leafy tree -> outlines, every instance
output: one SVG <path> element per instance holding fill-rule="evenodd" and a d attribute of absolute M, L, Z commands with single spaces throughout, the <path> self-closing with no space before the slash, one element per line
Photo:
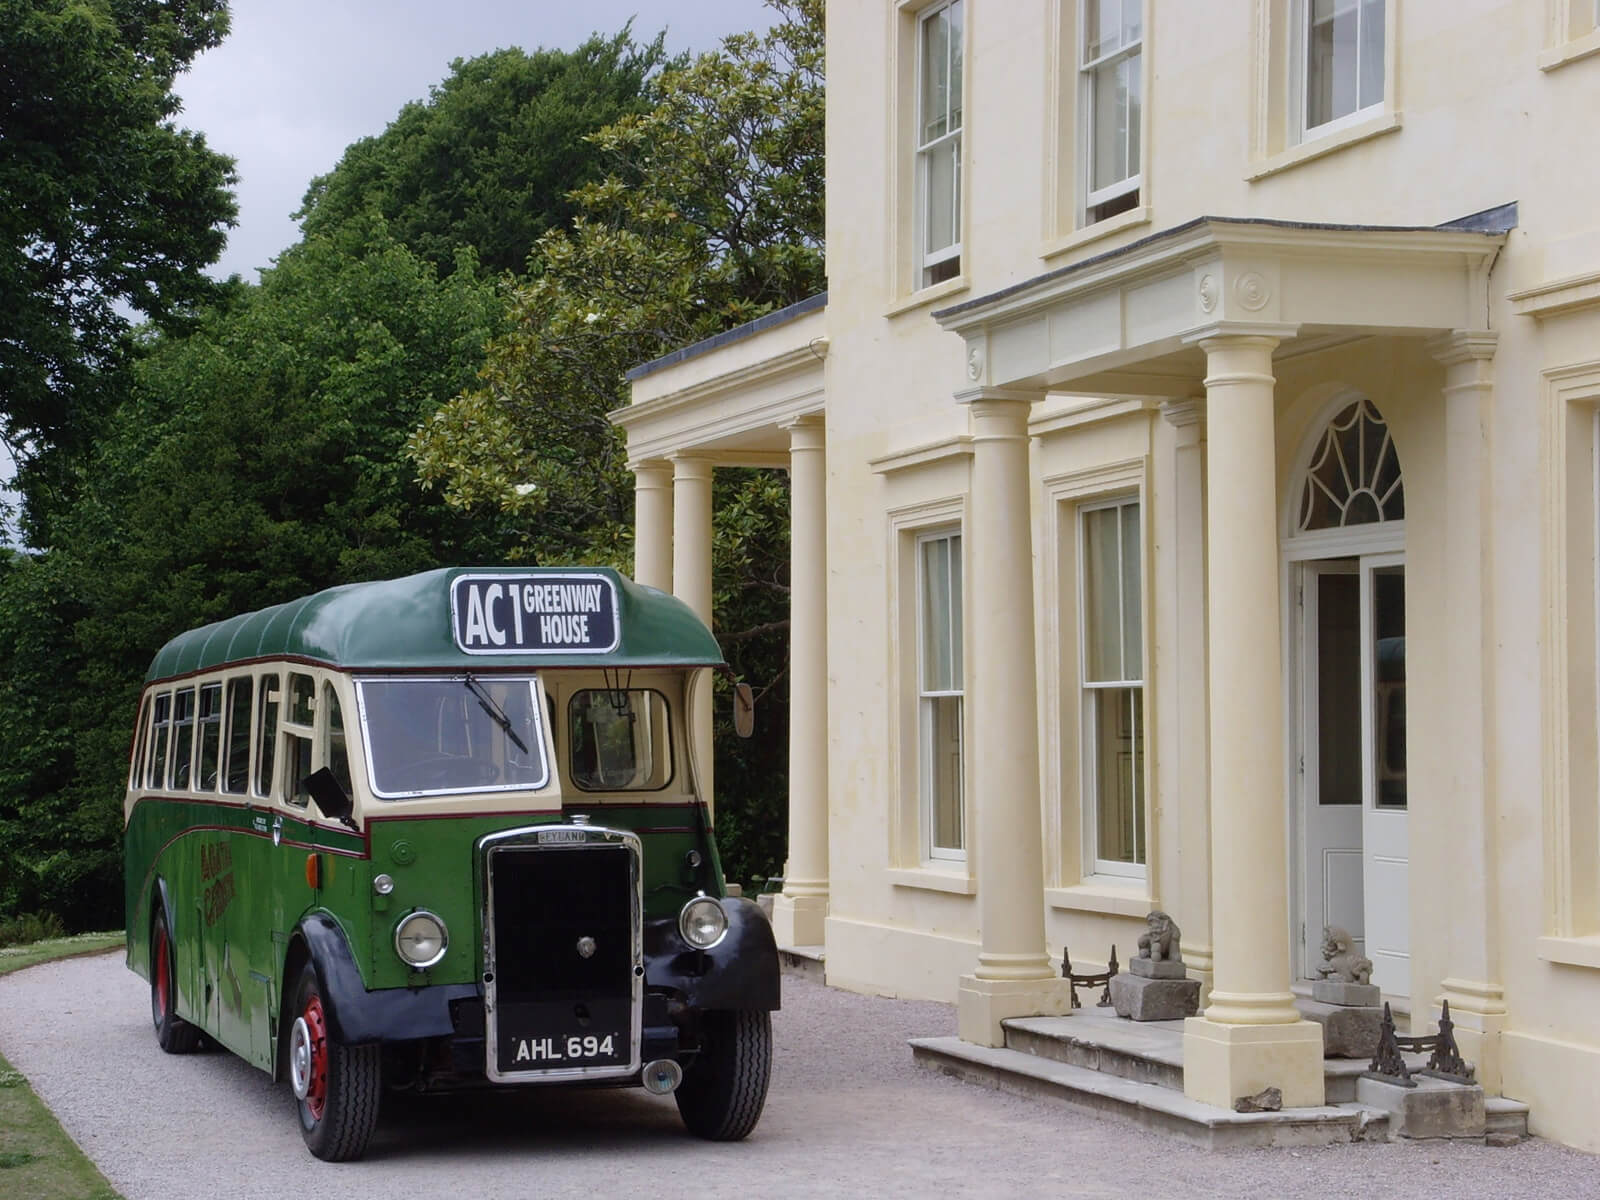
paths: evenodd
<path fill-rule="evenodd" d="M 452 64 L 450 77 L 433 88 L 427 100 L 408 104 L 382 134 L 352 143 L 333 172 L 312 181 L 300 214 L 306 236 L 317 236 L 372 211 L 384 217 L 397 238 L 444 273 L 452 269 L 457 247 L 471 245 L 487 271 L 522 273 L 530 249 L 541 235 L 568 222 L 575 211 L 569 190 L 599 174 L 599 153 L 585 136 L 642 106 L 648 77 L 666 61 L 660 36 L 646 46 L 635 45 L 627 28 L 609 39 L 596 35 L 574 51 L 505 49 Z"/>
<path fill-rule="evenodd" d="M 0 253 L 0 306 L 6 326 L 0 337 L 0 437 L 14 448 L 83 441 L 102 407 L 96 375 L 116 361 L 130 311 L 163 322 L 210 293 L 202 268 L 218 259 L 235 213 L 232 160 L 207 148 L 203 137 L 173 125 L 179 106 L 172 81 L 202 50 L 217 45 L 228 27 L 224 0 L 0 0 Z"/>
<path fill-rule="evenodd" d="M 573 194 L 579 211 L 571 226 L 541 237 L 530 260 L 530 277 L 509 290 L 510 329 L 490 345 L 480 380 L 425 421 L 410 443 L 422 477 L 457 507 L 504 512 L 519 523 L 526 556 L 539 561 L 607 561 L 625 567 L 631 557 L 632 485 L 622 440 L 606 413 L 627 402 L 625 371 L 642 362 L 816 293 L 823 288 L 822 0 L 776 0 L 781 19 L 767 34 L 730 36 L 718 52 L 664 72 L 654 83 L 654 108 L 622 118 L 591 139 L 606 155 L 608 174 Z M 735 877 L 774 871 L 782 843 L 786 766 L 787 480 L 781 473 L 718 471 L 715 630 L 739 669 L 772 689 L 758 712 L 758 737 L 746 745 L 718 737 L 719 821 L 726 863 Z"/>
<path fill-rule="evenodd" d="M 135 369 L 133 392 L 106 426 L 77 483 L 76 500 L 57 522 L 59 541 L 45 554 L 11 557 L 0 577 L 0 911 L 48 909 L 78 928 L 114 925 L 121 911 L 120 799 L 134 705 L 149 659 L 164 641 L 185 628 L 343 582 L 409 573 L 448 561 L 493 561 L 507 552 L 501 523 L 453 510 L 421 491 L 402 449 L 413 424 L 471 379 L 504 316 L 499 296 L 464 249 L 447 280 L 397 242 L 374 217 L 287 250 L 257 288 L 237 289 L 228 304 L 201 315 L 189 337 L 154 339 Z"/>

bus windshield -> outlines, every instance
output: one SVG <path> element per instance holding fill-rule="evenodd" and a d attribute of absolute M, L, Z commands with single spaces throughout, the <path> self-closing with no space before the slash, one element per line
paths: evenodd
<path fill-rule="evenodd" d="M 358 681 L 364 739 L 374 794 L 383 799 L 435 794 L 544 788 L 549 778 L 533 678 L 525 676 L 470 676 L 366 679 Z"/>

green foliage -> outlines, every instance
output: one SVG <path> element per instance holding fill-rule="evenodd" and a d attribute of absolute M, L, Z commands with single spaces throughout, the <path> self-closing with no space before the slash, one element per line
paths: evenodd
<path fill-rule="evenodd" d="M 127 328 L 127 309 L 165 323 L 211 292 L 201 268 L 217 260 L 235 213 L 232 161 L 208 149 L 203 138 L 172 124 L 179 107 L 172 81 L 201 50 L 218 44 L 228 25 L 225 0 L 0 0 L 0 211 L 0 311 L 5 312 L 6 332 L 0 339 L 0 436 L 13 445 L 82 444 L 102 406 L 96 375 L 115 364 Z"/>
<path fill-rule="evenodd" d="M 0 947 L 18 946 L 65 936 L 66 930 L 59 917 L 52 913 L 23 913 L 14 917 L 0 919 Z"/>
<path fill-rule="evenodd" d="M 410 443 L 421 477 L 463 510 L 501 512 L 516 522 L 521 553 L 537 562 L 600 561 L 629 566 L 633 489 L 624 442 L 606 414 L 627 402 L 627 369 L 823 290 L 822 0 L 778 0 L 781 21 L 767 34 L 730 36 L 718 52 L 663 72 L 653 85 L 654 108 L 623 117 L 591 138 L 605 155 L 607 175 L 573 193 L 579 212 L 571 226 L 541 237 L 530 260 L 530 277 L 508 288 L 510 329 L 491 344 L 480 379 L 421 425 Z M 735 665 L 764 690 L 756 737 L 743 744 L 719 733 L 717 758 L 719 838 L 730 877 L 781 870 L 786 784 L 787 480 L 776 472 L 723 470 L 716 475 L 715 630 Z"/>
<path fill-rule="evenodd" d="M 451 561 L 493 561 L 504 556 L 506 540 L 496 519 L 474 518 L 422 493 L 402 453 L 410 427 L 475 376 L 485 341 L 503 328 L 500 299 L 464 250 L 447 280 L 391 237 L 375 217 L 291 248 L 256 288 L 241 289 L 225 305 L 202 314 L 189 337 L 155 339 L 135 369 L 133 389 L 80 469 L 75 502 L 55 521 L 59 540 L 45 554 L 12 557 L 0 577 L 0 912 L 46 909 L 61 914 L 70 928 L 103 927 L 121 919 L 121 796 L 134 704 L 151 656 L 169 637 L 195 625 L 344 582 L 404 574 Z"/>
<path fill-rule="evenodd" d="M 567 223 L 575 211 L 567 192 L 599 174 L 599 153 L 586 136 L 642 105 L 647 78 L 665 61 L 661 38 L 641 48 L 626 29 L 611 38 L 593 37 L 574 51 L 504 49 L 451 64 L 451 75 L 422 102 L 409 103 L 383 133 L 351 144 L 333 172 L 312 181 L 300 215 L 308 238 L 327 233 L 371 212 L 383 216 L 396 238 L 445 274 L 452 270 L 458 248 L 471 245 L 486 271 L 522 273 L 529 251 L 540 236 Z"/>

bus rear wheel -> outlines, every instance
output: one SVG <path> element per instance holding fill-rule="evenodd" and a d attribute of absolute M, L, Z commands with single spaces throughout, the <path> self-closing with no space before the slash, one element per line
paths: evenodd
<path fill-rule="evenodd" d="M 158 909 L 152 922 L 151 945 L 151 1003 L 153 1023 L 159 1046 L 169 1054 L 190 1054 L 199 1048 L 201 1041 L 200 1030 L 175 1014 L 176 989 L 173 949 L 164 911 Z"/>
<path fill-rule="evenodd" d="M 296 987 L 287 1052 L 290 1078 L 303 1139 L 313 1156 L 326 1161 L 352 1161 L 364 1155 L 378 1121 L 381 1086 L 380 1045 L 343 1045 L 331 1033 L 315 968 L 309 963 L 303 968 Z"/>
<path fill-rule="evenodd" d="M 702 1018 L 701 1049 L 687 1068 L 675 1096 L 684 1125 L 696 1136 L 715 1141 L 736 1141 L 747 1137 L 760 1119 L 769 1084 L 771 1064 L 771 1023 L 768 1011 L 708 1011 Z"/>

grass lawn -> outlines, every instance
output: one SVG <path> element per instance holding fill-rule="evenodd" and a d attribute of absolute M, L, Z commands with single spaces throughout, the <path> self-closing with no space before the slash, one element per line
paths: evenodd
<path fill-rule="evenodd" d="M 121 1200 L 116 1192 L 62 1129 L 54 1117 L 35 1095 L 24 1077 L 0 1056 L 0 1195 L 10 1200 Z M 55 939 L 0 949 L 0 975 L 55 959 L 103 951 L 123 945 L 123 933 L 116 932 Z"/>

